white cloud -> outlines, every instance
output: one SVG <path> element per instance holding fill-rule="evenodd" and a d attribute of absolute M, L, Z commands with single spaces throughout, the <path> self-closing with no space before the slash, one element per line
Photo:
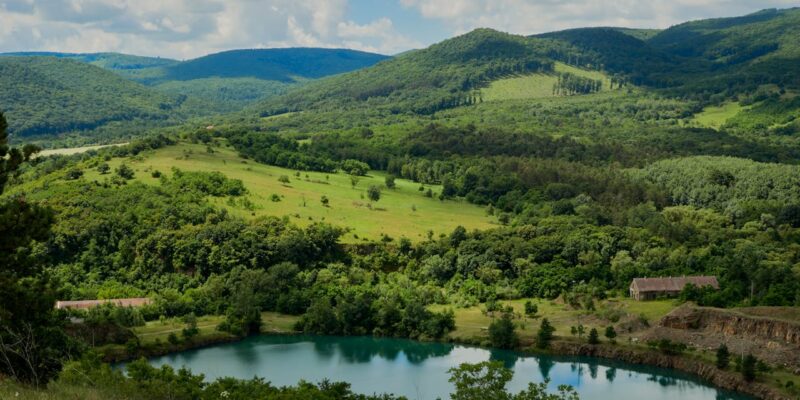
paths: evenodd
<path fill-rule="evenodd" d="M 529 34 L 586 26 L 615 26 L 665 28 L 671 25 L 693 19 L 743 15 L 763 8 L 796 6 L 800 4 L 797 0 L 652 0 L 648 1 L 632 0 L 574 0 L 570 1 L 554 0 L 399 0 L 403 6 L 417 11 L 422 17 L 443 22 L 456 34 L 480 27 L 490 27 L 514 33 Z"/>
<path fill-rule="evenodd" d="M 348 0 L 0 0 L 0 51 L 55 51 L 78 52 L 113 51 L 146 55 L 155 55 L 178 58 L 189 58 L 224 50 L 238 48 L 281 47 L 301 46 L 312 47 L 352 47 L 365 50 L 389 53 L 405 50 L 409 45 L 418 44 L 396 33 L 389 18 L 381 18 L 361 26 L 347 19 Z"/>

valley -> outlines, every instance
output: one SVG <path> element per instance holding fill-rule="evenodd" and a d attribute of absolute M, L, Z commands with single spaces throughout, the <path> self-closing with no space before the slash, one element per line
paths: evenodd
<path fill-rule="evenodd" d="M 576 400 L 581 398 L 796 399 L 800 394 L 800 95 L 799 8 L 761 10 L 737 17 L 708 18 L 648 29 L 589 27 L 528 35 L 477 26 L 418 49 L 401 40 L 403 50 L 391 56 L 334 46 L 384 50 L 356 40 L 375 28 L 407 29 L 401 24 L 366 25 L 345 21 L 305 33 L 297 30 L 280 45 L 312 43 L 321 47 L 235 48 L 181 37 L 169 19 L 156 22 L 171 30 L 139 37 L 149 41 L 164 35 L 184 45 L 173 57 L 147 57 L 119 52 L 15 51 L 0 56 L 0 398 L 150 400 L 285 399 L 386 400 L 434 396 L 462 400 Z M 0 16 L 25 12 L 0 6 Z M 326 30 L 332 42 L 312 40 Z M 369 34 L 371 40 L 388 41 L 389 36 Z"/>

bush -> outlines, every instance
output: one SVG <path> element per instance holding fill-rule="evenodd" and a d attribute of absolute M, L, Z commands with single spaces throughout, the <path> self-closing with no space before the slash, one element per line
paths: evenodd
<path fill-rule="evenodd" d="M 716 364 L 717 368 L 723 370 L 728 368 L 730 360 L 730 353 L 726 345 L 722 343 L 717 350 L 716 355 Z"/>
<path fill-rule="evenodd" d="M 493 347 L 505 349 L 513 349 L 518 343 L 519 338 L 515 330 L 516 328 L 510 313 L 503 313 L 501 318 L 494 320 L 489 327 L 489 339 Z"/>
<path fill-rule="evenodd" d="M 537 315 L 538 311 L 538 306 L 531 301 L 529 300 L 525 302 L 525 314 L 529 316 Z"/>
<path fill-rule="evenodd" d="M 115 169 L 116 174 L 121 178 L 127 180 L 129 180 L 134 178 L 135 174 L 132 168 L 131 168 L 125 164 L 121 164 L 120 166 Z"/>
<path fill-rule="evenodd" d="M 756 357 L 751 354 L 747 354 L 742 361 L 741 368 L 741 372 L 743 377 L 745 381 L 750 382 L 754 381 L 756 378 L 756 369 L 757 361 Z"/>
<path fill-rule="evenodd" d="M 554 335 L 555 329 L 550 323 L 548 319 L 544 318 L 541 322 L 540 327 L 537 333 L 537 340 L 536 345 L 540 348 L 547 348 L 552 340 Z"/>
<path fill-rule="evenodd" d="M 385 179 L 385 184 L 388 189 L 393 189 L 396 187 L 395 178 L 393 175 L 387 175 Z"/>
<path fill-rule="evenodd" d="M 614 343 L 617 336 L 617 334 L 613 326 L 607 326 L 605 332 L 605 337 L 609 339 L 612 343 Z"/>
<path fill-rule="evenodd" d="M 588 338 L 588 343 L 591 345 L 595 345 L 600 343 L 599 339 L 599 335 L 597 329 L 593 328 L 592 328 L 589 333 Z"/>

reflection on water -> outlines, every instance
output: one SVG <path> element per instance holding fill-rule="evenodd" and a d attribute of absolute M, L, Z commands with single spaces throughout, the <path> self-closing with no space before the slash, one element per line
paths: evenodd
<path fill-rule="evenodd" d="M 513 391 L 523 390 L 530 383 L 551 379 L 551 389 L 565 383 L 574 386 L 584 399 L 608 399 L 621 400 L 632 399 L 663 400 L 676 398 L 705 400 L 742 399 L 748 398 L 715 389 L 690 377 L 674 371 L 583 357 L 571 357 L 531 356 L 512 351 L 494 350 L 440 343 L 429 343 L 386 338 L 311 336 L 259 336 L 236 342 L 155 358 L 150 363 L 157 365 L 168 364 L 177 368 L 185 366 L 211 380 L 224 376 L 243 378 L 262 377 L 276 385 L 292 385 L 303 379 L 314 383 L 326 379 L 350 382 L 355 391 L 363 393 L 392 393 L 406 396 L 411 399 L 446 399 L 453 388 L 448 381 L 448 370 L 462 363 L 495 360 L 514 370 L 514 378 L 508 386 Z"/>

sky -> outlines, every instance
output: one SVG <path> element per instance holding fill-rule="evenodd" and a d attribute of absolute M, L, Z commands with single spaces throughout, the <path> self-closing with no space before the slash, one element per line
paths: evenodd
<path fill-rule="evenodd" d="M 187 59 L 225 50 L 245 48 L 306 47 L 349 48 L 392 55 L 411 49 L 423 47 L 479 27 L 526 35 L 570 28 L 593 26 L 619 26 L 641 28 L 664 28 L 688 20 L 742 15 L 762 9 L 800 6 L 800 0 L 0 0 L 0 51 L 116 52 L 181 59 Z"/>

